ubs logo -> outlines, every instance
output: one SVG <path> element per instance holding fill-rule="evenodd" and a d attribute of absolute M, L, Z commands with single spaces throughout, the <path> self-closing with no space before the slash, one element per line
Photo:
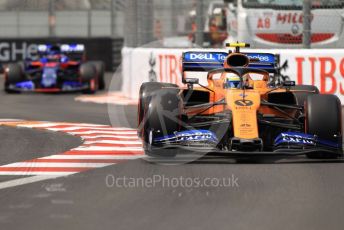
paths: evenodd
<path fill-rule="evenodd" d="M 252 106 L 253 105 L 253 101 L 249 100 L 238 100 L 234 102 L 236 103 L 235 104 L 238 106 L 244 106 L 242 107 L 246 106 L 244 107 L 248 106 Z"/>

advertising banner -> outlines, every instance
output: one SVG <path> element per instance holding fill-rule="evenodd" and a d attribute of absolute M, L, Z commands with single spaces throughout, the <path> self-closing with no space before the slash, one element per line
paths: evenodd
<path fill-rule="evenodd" d="M 319 89 L 321 93 L 332 94 L 336 94 L 344 104 L 344 49 L 338 49 L 286 50 L 251 50 L 247 49 L 242 52 L 259 53 L 267 53 L 280 54 L 280 63 L 288 62 L 288 68 L 281 73 L 288 76 L 298 84 L 307 84 L 316 85 Z M 181 78 L 182 63 L 181 61 L 182 53 L 189 50 L 181 49 L 159 49 L 139 48 L 135 49 L 129 48 L 122 49 L 123 63 L 123 92 L 129 98 L 137 99 L 140 85 L 144 82 L 150 81 L 167 82 L 182 85 Z M 198 74 L 202 83 L 206 80 L 206 75 Z"/>

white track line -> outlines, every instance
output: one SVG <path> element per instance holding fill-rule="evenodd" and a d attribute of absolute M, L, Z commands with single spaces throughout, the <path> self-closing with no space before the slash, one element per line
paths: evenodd
<path fill-rule="evenodd" d="M 98 138 L 110 138 L 125 139 L 139 140 L 137 136 L 129 136 L 113 135 L 89 135 L 85 136 L 81 135 L 81 137 L 85 139 Z"/>
<path fill-rule="evenodd" d="M 55 131 L 66 131 L 64 132 L 80 130 L 84 129 L 95 130 L 113 131 L 137 131 L 134 129 L 126 128 L 122 128 L 102 127 L 98 127 L 92 128 L 88 127 L 84 127 L 74 126 L 76 127 L 72 127 L 56 128 L 47 128 L 48 130 Z"/>
<path fill-rule="evenodd" d="M 19 122 L 24 120 L 18 119 L 0 119 L 1 124 L 3 122 Z"/>
<path fill-rule="evenodd" d="M 19 124 L 16 126 L 20 127 L 37 128 L 52 128 L 58 126 L 66 126 L 77 127 L 81 129 L 81 128 L 85 128 L 102 127 L 110 127 L 105 125 L 101 125 L 83 124 L 78 124 L 60 123 L 56 123 L 42 122 L 44 123 L 39 122 L 41 123 L 23 124 Z"/>
<path fill-rule="evenodd" d="M 45 128 L 57 126 L 61 125 L 65 125 L 63 123 L 59 124 L 60 123 L 35 123 L 33 124 L 18 124 L 17 127 L 35 128 Z"/>
<path fill-rule="evenodd" d="M 142 145 L 142 142 L 140 141 L 127 141 L 111 140 L 99 140 L 95 141 L 86 141 L 85 140 L 84 145 L 95 144 L 112 144 L 116 145 L 120 144 L 127 145 Z"/>
<path fill-rule="evenodd" d="M 91 146 L 82 146 L 75 148 L 70 151 L 115 151 L 113 152 L 118 151 L 142 151 L 144 150 L 140 147 L 109 147 Z"/>
<path fill-rule="evenodd" d="M 60 155 L 55 155 L 39 158 L 40 159 L 83 159 L 94 160 L 98 159 L 107 160 L 130 160 L 139 159 L 145 157 L 142 155 L 72 155 L 62 154 Z"/>
<path fill-rule="evenodd" d="M 95 134 L 105 134 L 122 135 L 135 135 L 137 138 L 137 132 L 135 131 L 104 131 L 101 130 L 97 131 L 88 131 L 72 132 L 68 132 L 69 134 L 78 135 Z"/>
<path fill-rule="evenodd" d="M 96 124 L 82 123 L 77 123 L 79 124 L 71 123 L 66 123 L 64 124 L 70 125 L 82 127 L 87 127 L 85 126 L 90 127 L 110 127 L 107 125 Z"/>
<path fill-rule="evenodd" d="M 0 171 L 0 175 L 11 176 L 29 176 L 42 175 L 46 175 L 58 177 L 71 175 L 73 174 L 80 173 L 80 171 L 66 172 L 42 172 L 36 171 L 38 172 L 30 171 Z"/>
<path fill-rule="evenodd" d="M 17 162 L 19 163 L 14 163 L 6 165 L 0 167 L 0 169 L 4 167 L 14 167 L 18 168 L 19 171 L 20 169 L 21 168 L 48 168 L 52 167 L 71 168 L 95 168 L 104 167 L 115 164 L 113 163 L 62 163 L 42 162 Z"/>

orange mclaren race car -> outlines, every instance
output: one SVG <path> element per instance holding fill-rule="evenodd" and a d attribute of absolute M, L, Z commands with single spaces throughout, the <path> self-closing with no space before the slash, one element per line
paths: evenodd
<path fill-rule="evenodd" d="M 190 151 L 224 155 L 230 157 L 275 156 L 283 157 L 288 156 L 305 155 L 310 158 L 336 158 L 342 156 L 341 102 L 335 95 L 326 95 L 320 94 L 316 86 L 306 85 L 297 85 L 281 74 L 276 55 L 267 53 L 240 53 L 240 47 L 250 47 L 246 43 L 226 44 L 235 49 L 228 52 L 184 52 L 183 57 L 183 82 L 187 86 L 182 88 L 174 84 L 167 83 L 149 82 L 142 84 L 140 91 L 139 108 L 139 136 L 141 137 L 146 155 L 156 157 L 173 157 L 177 154 Z M 199 76 L 206 72 L 207 85 L 200 84 L 199 78 L 190 78 L 190 76 Z"/>

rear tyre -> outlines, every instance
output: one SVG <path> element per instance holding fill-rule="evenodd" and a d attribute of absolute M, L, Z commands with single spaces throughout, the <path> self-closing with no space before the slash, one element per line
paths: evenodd
<path fill-rule="evenodd" d="M 145 107 L 145 117 L 143 123 L 143 128 L 142 137 L 145 154 L 151 157 L 158 158 L 174 158 L 177 154 L 177 149 L 164 149 L 160 146 L 154 144 L 154 139 L 158 137 L 162 137 L 170 135 L 177 131 L 180 131 L 181 121 L 180 119 L 181 115 L 182 101 L 179 95 L 179 88 L 173 89 L 162 89 L 155 91 L 154 95 L 151 95 L 151 97 L 147 107 Z"/>
<path fill-rule="evenodd" d="M 138 115 L 138 133 L 139 137 L 143 137 L 142 136 L 143 127 L 141 123 L 144 117 L 144 113 L 149 103 L 151 96 L 152 95 L 157 91 L 165 87 L 169 87 L 178 88 L 178 86 L 174 84 L 170 83 L 150 82 L 146 82 L 141 85 L 139 93 Z"/>
<path fill-rule="evenodd" d="M 94 61 L 92 62 L 91 62 L 94 66 L 96 70 L 98 79 L 98 89 L 100 90 L 104 90 L 106 86 L 105 79 L 105 66 L 104 62 L 100 61 Z"/>
<path fill-rule="evenodd" d="M 7 72 L 5 73 L 5 77 L 4 88 L 7 93 L 20 93 L 9 88 L 9 87 L 11 84 L 15 84 L 25 80 L 24 73 L 24 68 L 22 63 L 11 63 L 13 64 L 9 64 L 7 68 L 8 68 Z"/>
<path fill-rule="evenodd" d="M 305 107 L 306 118 L 305 123 L 305 133 L 315 135 L 322 139 L 335 142 L 340 144 L 340 148 L 342 145 L 342 130 L 341 107 L 341 103 L 338 97 L 334 95 L 309 95 L 306 100 Z M 307 157 L 317 159 L 336 158 L 343 153 L 340 149 L 337 154 L 325 153 L 316 153 L 308 154 Z"/>
<path fill-rule="evenodd" d="M 97 91 L 98 87 L 98 83 L 97 74 L 95 67 L 92 63 L 85 63 L 80 66 L 79 72 L 82 83 L 86 84 L 88 88 L 82 91 L 85 94 L 93 94 Z"/>

